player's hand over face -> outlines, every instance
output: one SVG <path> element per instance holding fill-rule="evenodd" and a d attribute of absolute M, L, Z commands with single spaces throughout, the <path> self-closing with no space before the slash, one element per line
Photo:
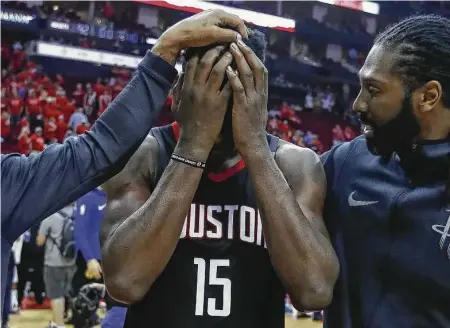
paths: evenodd
<path fill-rule="evenodd" d="M 256 151 L 267 144 L 266 134 L 267 112 L 268 86 L 268 71 L 262 62 L 250 48 L 240 40 L 237 45 L 233 43 L 230 48 L 237 65 L 238 75 L 236 72 L 227 70 L 227 74 L 233 93 L 233 102 L 232 121 L 233 137 L 237 150 L 243 155 L 250 151 Z"/>
<path fill-rule="evenodd" d="M 190 158 L 201 161 L 206 160 L 212 147 L 220 132 L 231 93 L 231 89 L 228 82 L 221 88 L 226 73 L 225 73 L 233 58 L 230 52 L 226 51 L 224 46 L 216 46 L 206 52 L 202 58 L 195 55 L 189 59 L 184 77 L 179 106 L 175 116 L 180 128 L 179 147 L 187 148 Z"/>
<path fill-rule="evenodd" d="M 181 50 L 186 48 L 206 46 L 218 42 L 235 42 L 239 38 L 248 36 L 246 28 L 243 21 L 237 16 L 226 12 L 222 10 L 209 10 L 197 14 L 179 22 L 164 32 L 152 49 L 152 52 L 160 56 L 168 62 L 173 64 Z"/>

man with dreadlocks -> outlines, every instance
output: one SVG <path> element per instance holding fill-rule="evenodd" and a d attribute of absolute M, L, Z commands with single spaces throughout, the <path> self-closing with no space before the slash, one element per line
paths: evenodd
<path fill-rule="evenodd" d="M 364 135 L 351 142 L 337 146 L 322 157 L 328 181 L 325 220 L 342 269 L 334 291 L 334 298 L 325 316 L 325 328 L 347 327 L 450 328 L 450 199 L 449 195 L 450 145 L 450 19 L 435 15 L 422 15 L 408 18 L 390 27 L 378 36 L 359 73 L 362 88 L 354 103 L 354 109 L 359 115 L 364 127 Z"/>

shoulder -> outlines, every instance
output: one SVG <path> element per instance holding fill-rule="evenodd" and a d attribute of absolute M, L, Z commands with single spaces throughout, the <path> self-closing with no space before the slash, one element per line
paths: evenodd
<path fill-rule="evenodd" d="M 331 162 L 341 163 L 345 162 L 349 155 L 358 154 L 365 153 L 363 152 L 368 152 L 366 145 L 365 136 L 358 136 L 358 137 L 349 142 L 345 142 L 338 145 L 334 147 L 329 151 L 321 155 L 320 158 L 325 165 L 327 161 L 333 161 Z"/>
<path fill-rule="evenodd" d="M 318 155 L 312 150 L 308 148 L 298 146 L 282 140 L 281 140 L 275 156 L 278 164 L 284 167 L 286 166 L 290 167 L 295 166 L 296 171 L 297 170 L 302 168 L 307 169 L 316 166 L 320 164 L 320 159 Z"/>
<path fill-rule="evenodd" d="M 298 183 L 302 180 L 313 179 L 318 182 L 325 181 L 325 177 L 322 164 L 319 157 L 315 152 L 308 148 L 301 147 L 281 140 L 275 156 L 276 161 L 283 174 L 288 181 L 292 180 Z"/>
<path fill-rule="evenodd" d="M 156 168 L 158 160 L 159 145 L 155 137 L 148 135 L 127 163 L 123 170 L 102 185 L 104 192 L 108 195 L 114 194 L 119 189 L 133 183 L 144 183 L 151 179 L 153 169 Z"/>

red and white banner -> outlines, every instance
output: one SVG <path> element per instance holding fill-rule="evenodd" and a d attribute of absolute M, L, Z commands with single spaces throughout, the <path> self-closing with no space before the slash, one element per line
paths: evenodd
<path fill-rule="evenodd" d="M 248 23 L 264 27 L 271 28 L 288 32 L 295 32 L 295 20 L 248 10 L 225 6 L 203 1 L 189 0 L 150 1 L 148 0 L 135 0 L 133 1 L 148 4 L 154 6 L 172 9 L 192 13 L 198 13 L 205 10 L 216 9 L 221 9 L 227 12 L 238 16 Z"/>
<path fill-rule="evenodd" d="M 378 15 L 380 10 L 379 5 L 379 4 L 370 1 L 352 0 L 317 0 L 317 1 L 325 3 L 336 6 L 347 8 L 358 11 L 360 11 L 376 15 Z"/>

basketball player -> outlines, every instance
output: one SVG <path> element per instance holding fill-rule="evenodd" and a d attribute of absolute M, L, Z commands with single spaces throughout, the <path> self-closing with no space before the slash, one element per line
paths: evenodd
<path fill-rule="evenodd" d="M 284 327 L 284 298 L 286 289 L 298 309 L 317 309 L 328 305 L 338 270 L 337 260 L 328 239 L 321 216 L 326 182 L 320 160 L 312 151 L 294 146 L 266 133 L 268 76 L 263 62 L 266 44 L 263 33 L 250 31 L 246 46 L 242 41 L 229 47 L 217 46 L 204 52 L 191 49 L 187 51 L 187 67 L 174 89 L 174 109 L 176 124 L 154 129 L 122 172 L 104 185 L 108 202 L 101 233 L 104 277 L 108 291 L 115 299 L 130 304 L 124 327 L 147 327 L 150 322 L 156 327 Z M 234 57 L 238 73 L 230 67 Z"/>
<path fill-rule="evenodd" d="M 219 41 L 231 42 L 247 35 L 244 23 L 239 17 L 220 10 L 209 10 L 190 17 L 177 23 L 164 32 L 138 66 L 136 73 L 127 86 L 111 104 L 109 108 L 95 123 L 90 132 L 76 138 L 70 138 L 62 145 L 57 144 L 49 146 L 41 153 L 24 156 L 17 154 L 1 154 L 2 205 L 1 210 L 1 286 L 0 303 L 4 297 L 8 264 L 12 243 L 28 229 L 96 187 L 119 172 L 145 138 L 152 125 L 153 120 L 162 107 L 177 73 L 173 66 L 181 50 L 187 47 L 202 47 Z"/>
<path fill-rule="evenodd" d="M 325 220 L 340 261 L 341 273 L 335 288 L 333 301 L 325 316 L 325 327 L 336 328 L 347 327 L 450 328 L 450 103 L 450 20 L 435 14 L 408 18 L 388 28 L 377 37 L 359 73 L 362 88 L 354 103 L 354 108 L 364 125 L 364 135 L 349 143 L 341 144 L 323 156 L 328 183 L 328 190 L 325 211 Z"/>

